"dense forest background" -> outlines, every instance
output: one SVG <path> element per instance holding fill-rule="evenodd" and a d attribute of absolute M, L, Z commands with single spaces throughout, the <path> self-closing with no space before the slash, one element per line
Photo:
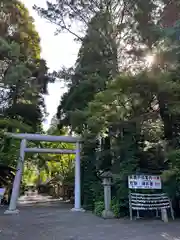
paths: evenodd
<path fill-rule="evenodd" d="M 1 162 L 15 166 L 18 152 L 17 142 L 4 137 L 4 131 L 23 132 L 42 132 L 42 121 L 46 114 L 43 97 L 47 90 L 47 84 L 58 78 L 66 84 L 68 90 L 62 97 L 55 117 L 48 133 L 53 134 L 64 134 L 68 133 L 79 134 L 83 137 L 82 152 L 82 197 L 84 208 L 97 211 L 102 203 L 103 194 L 100 177 L 100 172 L 110 170 L 113 174 L 114 183 L 112 191 L 113 195 L 112 206 L 118 217 L 127 213 L 127 197 L 128 193 L 127 184 L 127 176 L 133 173 L 158 174 L 162 176 L 164 189 L 174 201 L 174 205 L 179 201 L 180 161 L 179 143 L 180 139 L 180 83 L 179 79 L 180 69 L 180 25 L 179 18 L 180 2 L 176 0 L 84 0 L 66 0 L 53 3 L 47 2 L 47 9 L 34 6 L 39 15 L 57 26 L 57 34 L 66 31 L 74 35 L 75 41 L 79 41 L 81 45 L 75 65 L 68 69 L 64 68 L 53 74 L 48 72 L 45 60 L 40 58 L 39 36 L 34 27 L 33 21 L 24 6 L 18 1 L 7 1 L 2 2 L 0 42 L 1 78 Z M 41 174 L 42 178 L 56 174 L 62 174 L 62 168 L 66 166 L 64 176 L 72 173 L 73 165 L 72 156 L 68 157 L 52 155 L 45 156 L 29 155 L 26 162 L 28 166 L 25 171 L 26 182 L 37 180 L 37 174 L 30 174 L 29 169 Z M 53 164 L 53 158 L 64 160 Z M 79 31 L 74 31 L 75 25 L 79 27 Z M 66 163 L 71 159 L 71 167 Z M 46 161 L 50 157 L 52 161 Z"/>

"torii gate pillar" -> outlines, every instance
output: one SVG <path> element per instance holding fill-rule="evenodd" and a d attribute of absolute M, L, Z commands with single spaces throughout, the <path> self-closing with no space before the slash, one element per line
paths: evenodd
<path fill-rule="evenodd" d="M 75 200 L 74 209 L 73 207 L 72 211 L 79 211 L 84 212 L 84 209 L 81 208 L 81 172 L 80 155 L 80 144 L 78 141 L 76 144 L 76 151 L 75 168 Z"/>
<path fill-rule="evenodd" d="M 22 176 L 23 170 L 24 160 L 26 144 L 26 140 L 24 139 L 21 140 L 20 151 L 20 156 L 18 161 L 16 175 L 14 180 L 12 193 L 10 203 L 8 210 L 5 211 L 5 214 L 15 214 L 19 213 L 19 210 L 17 208 L 17 202 L 19 195 L 20 188 Z"/>

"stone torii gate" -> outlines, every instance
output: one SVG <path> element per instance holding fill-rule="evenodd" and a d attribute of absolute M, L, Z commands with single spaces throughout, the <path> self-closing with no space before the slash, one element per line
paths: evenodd
<path fill-rule="evenodd" d="M 32 134 L 21 134 L 7 133 L 7 136 L 21 140 L 20 149 L 20 155 L 17 166 L 17 170 L 13 185 L 13 188 L 10 203 L 8 210 L 5 211 L 5 214 L 8 214 L 19 213 L 19 210 L 17 208 L 17 203 L 19 195 L 20 187 L 23 171 L 24 162 L 25 154 L 26 152 L 43 153 L 65 154 L 75 154 L 75 200 L 74 207 L 71 211 L 84 211 L 81 207 L 81 191 L 80 170 L 80 138 L 78 137 L 66 136 L 54 136 L 50 135 Z M 27 143 L 28 139 L 30 141 L 37 141 L 58 142 L 74 143 L 76 144 L 76 148 L 75 150 L 69 149 L 56 149 L 34 148 L 27 148 Z"/>

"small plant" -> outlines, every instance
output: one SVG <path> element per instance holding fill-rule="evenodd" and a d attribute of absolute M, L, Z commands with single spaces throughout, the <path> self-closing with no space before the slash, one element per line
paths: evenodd
<path fill-rule="evenodd" d="M 97 201 L 96 203 L 95 201 L 95 206 L 94 211 L 95 215 L 100 216 L 101 218 L 102 214 L 102 213 L 104 209 L 104 202 L 102 201 Z"/>
<path fill-rule="evenodd" d="M 116 197 L 114 197 L 111 202 L 111 209 L 114 214 L 115 217 L 118 218 L 120 217 L 120 204 Z"/>
<path fill-rule="evenodd" d="M 118 218 L 120 217 L 120 205 L 119 201 L 115 198 L 113 198 L 111 202 L 111 209 L 114 214 L 115 217 Z M 102 215 L 102 213 L 104 209 L 105 208 L 104 203 L 103 201 L 97 201 L 96 203 L 95 201 L 95 206 L 94 211 L 95 215 L 96 215 L 101 217 Z"/>

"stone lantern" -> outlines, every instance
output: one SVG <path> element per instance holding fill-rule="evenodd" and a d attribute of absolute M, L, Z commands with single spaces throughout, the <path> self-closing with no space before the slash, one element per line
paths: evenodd
<path fill-rule="evenodd" d="M 105 218 L 114 218 L 114 215 L 112 211 L 111 210 L 111 193 L 112 177 L 112 173 L 108 171 L 109 172 L 104 172 L 101 176 L 103 180 L 103 183 L 102 183 L 104 187 L 104 202 L 105 208 L 102 213 L 102 217 Z"/>

